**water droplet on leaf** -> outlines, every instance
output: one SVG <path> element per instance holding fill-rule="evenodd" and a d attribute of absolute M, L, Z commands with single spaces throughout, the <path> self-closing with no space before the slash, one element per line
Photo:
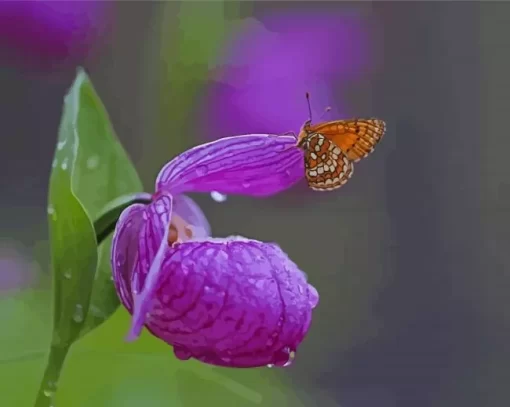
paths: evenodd
<path fill-rule="evenodd" d="M 65 170 L 63 171 L 67 170 L 68 163 L 68 159 L 66 158 L 65 158 L 62 163 L 61 166 L 62 170 Z"/>
<path fill-rule="evenodd" d="M 58 160 L 55 158 L 52 163 L 52 168 L 56 168 L 58 164 Z"/>
<path fill-rule="evenodd" d="M 92 170 L 98 167 L 99 163 L 99 157 L 96 155 L 89 157 L 86 162 L 86 165 L 89 170 Z"/>
<path fill-rule="evenodd" d="M 83 322 L 84 318 L 83 306 L 81 304 L 77 304 L 73 315 L 73 319 L 76 323 L 80 323 Z"/>
<path fill-rule="evenodd" d="M 68 140 L 62 140 L 64 141 L 59 141 L 57 144 L 57 148 L 58 150 L 62 150 L 65 145 L 67 141 Z"/>
<path fill-rule="evenodd" d="M 45 396 L 49 398 L 52 398 L 54 395 L 54 391 L 47 389 L 46 389 L 43 391 Z"/>
<path fill-rule="evenodd" d="M 220 193 L 216 191 L 212 191 L 210 194 L 211 198 L 215 201 L 221 203 L 221 202 L 225 202 L 227 199 L 227 195 Z"/>
<path fill-rule="evenodd" d="M 56 212 L 53 206 L 51 205 L 50 204 L 47 208 L 47 214 L 50 215 L 52 220 L 55 221 L 57 218 Z"/>
<path fill-rule="evenodd" d="M 67 279 L 71 279 L 72 275 L 73 274 L 69 271 L 65 271 L 67 272 L 64 272 L 64 277 Z"/>

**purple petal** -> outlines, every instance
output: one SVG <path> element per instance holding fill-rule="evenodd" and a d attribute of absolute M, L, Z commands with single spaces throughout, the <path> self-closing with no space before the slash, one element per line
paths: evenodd
<path fill-rule="evenodd" d="M 194 237 L 199 238 L 204 238 L 211 235 L 211 229 L 209 223 L 199 206 L 190 198 L 184 195 L 179 195 L 174 197 L 173 206 L 173 218 L 177 215 L 183 219 L 188 224 L 192 227 Z"/>
<path fill-rule="evenodd" d="M 195 192 L 208 192 L 215 191 L 226 194 L 235 194 L 257 196 L 266 196 L 278 193 L 288 188 L 300 180 L 304 175 L 304 163 L 302 150 L 293 147 L 297 141 L 292 136 L 280 136 L 261 134 L 254 134 L 224 138 L 195 147 L 183 153 L 164 166 L 156 179 L 156 191 L 168 191 L 175 195 L 190 191 Z"/>
<path fill-rule="evenodd" d="M 139 232 L 145 220 L 144 216 L 145 210 L 145 206 L 141 204 L 134 204 L 123 211 L 117 223 L 113 237 L 111 258 L 112 268 L 112 274 L 116 290 L 123 305 L 130 311 L 132 310 L 131 277 L 135 271 L 139 266 L 138 248 Z"/>
<path fill-rule="evenodd" d="M 184 359 L 192 357 L 210 364 L 234 367 L 253 367 L 273 364 L 282 366 L 288 363 L 310 327 L 312 310 L 318 303 L 318 292 L 307 283 L 305 275 L 281 250 L 277 245 L 241 238 L 200 240 L 173 245 L 166 253 L 152 307 L 146 322 L 148 329 L 155 335 L 173 346 L 177 357 Z"/>
<path fill-rule="evenodd" d="M 313 308 L 318 304 L 318 292 L 307 283 L 305 274 L 275 245 L 242 238 L 191 240 L 181 243 L 168 244 L 173 198 L 167 193 L 161 193 L 149 206 L 134 205 L 124 211 L 117 225 L 112 250 L 112 265 L 115 284 L 121 301 L 132 315 L 132 323 L 127 340 L 136 339 L 144 325 L 156 336 L 174 346 L 175 355 L 182 359 L 194 358 L 209 364 L 234 367 L 254 367 L 272 364 L 280 366 L 287 366 L 310 328 Z"/>
<path fill-rule="evenodd" d="M 143 216 L 146 221 L 143 225 L 139 236 L 138 247 L 141 267 L 131 276 L 133 301 L 134 302 L 131 328 L 126 340 L 133 340 L 138 337 L 142 329 L 147 314 L 151 308 L 152 300 L 159 279 L 161 275 L 161 264 L 169 247 L 168 240 L 172 210 L 172 197 L 168 194 L 162 194 L 151 204 L 147 206 Z"/>

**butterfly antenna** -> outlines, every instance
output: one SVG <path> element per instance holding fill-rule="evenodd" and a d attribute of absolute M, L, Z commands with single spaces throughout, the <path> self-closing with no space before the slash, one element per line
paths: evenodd
<path fill-rule="evenodd" d="M 310 123 L 312 120 L 312 113 L 310 101 L 310 96 L 308 92 L 306 92 L 307 105 L 308 105 L 309 117 Z"/>

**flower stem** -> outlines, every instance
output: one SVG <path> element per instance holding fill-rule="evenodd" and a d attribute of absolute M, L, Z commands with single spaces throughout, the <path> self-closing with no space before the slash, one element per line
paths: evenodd
<path fill-rule="evenodd" d="M 34 407 L 54 407 L 54 398 L 58 382 L 64 362 L 70 347 L 69 345 L 59 346 L 51 345 L 47 364 L 37 396 Z"/>
<path fill-rule="evenodd" d="M 147 193 L 137 193 L 135 194 L 125 195 L 117 198 L 107 204 L 98 217 L 94 224 L 98 246 L 112 233 L 119 218 L 123 210 L 134 204 L 149 204 L 152 200 L 152 196 Z"/>

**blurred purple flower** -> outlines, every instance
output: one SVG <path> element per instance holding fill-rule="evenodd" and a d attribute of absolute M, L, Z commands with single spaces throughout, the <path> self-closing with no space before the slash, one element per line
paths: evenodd
<path fill-rule="evenodd" d="M 253 21 L 243 24 L 242 28 L 226 47 L 223 65 L 216 70 L 216 82 L 209 91 L 205 105 L 206 112 L 207 134 L 212 137 L 223 135 L 241 134 L 252 131 L 278 133 L 297 130 L 308 117 L 308 111 L 305 95 L 307 91 L 311 93 L 315 120 L 331 104 L 332 110 L 329 117 L 341 117 L 340 112 L 346 112 L 336 99 L 333 104 L 332 86 L 351 81 L 363 76 L 369 64 L 367 57 L 369 43 L 363 20 L 357 14 L 313 12 L 307 11 L 298 13 L 273 14 L 262 18 L 261 22 Z"/>
<path fill-rule="evenodd" d="M 22 249 L 19 245 L 12 242 L 2 241 L 0 244 L 0 295 L 23 289 L 33 285 L 36 280 L 37 272 L 37 266 Z"/>
<path fill-rule="evenodd" d="M 153 334 L 173 346 L 176 357 L 183 359 L 194 358 L 209 364 L 232 367 L 256 367 L 272 364 L 284 367 L 292 360 L 294 353 L 309 329 L 312 310 L 318 303 L 317 290 L 307 283 L 305 274 L 275 245 L 241 237 L 211 238 L 209 223 L 200 209 L 184 192 L 212 192 L 258 196 L 268 196 L 287 189 L 303 177 L 303 154 L 296 148 L 288 148 L 295 144 L 294 137 L 263 135 L 259 134 L 225 138 L 188 150 L 164 166 L 157 178 L 154 199 L 150 205 L 134 204 L 123 212 L 116 227 L 112 248 L 112 266 L 115 285 L 122 303 L 132 315 L 132 325 L 127 339 L 134 340 L 145 326 Z"/>
<path fill-rule="evenodd" d="M 113 2 L 97 1 L 4 1 L 0 2 L 0 46 L 32 66 L 37 65 L 38 68 L 54 68 L 58 65 L 68 63 L 72 64 L 85 58 L 91 50 L 94 44 L 106 30 Z"/>

